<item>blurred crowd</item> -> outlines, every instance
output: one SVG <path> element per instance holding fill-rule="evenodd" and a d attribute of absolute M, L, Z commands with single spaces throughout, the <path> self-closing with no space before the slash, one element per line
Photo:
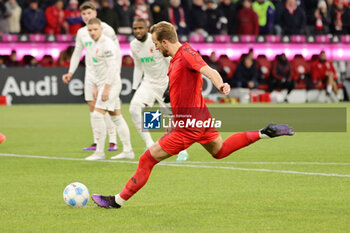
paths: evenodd
<path fill-rule="evenodd" d="M 342 88 L 342 81 L 348 77 L 346 61 L 342 66 L 336 61 L 327 60 L 324 50 L 319 54 L 314 54 L 310 60 L 306 60 L 302 55 L 295 55 L 293 59 L 288 60 L 285 54 L 277 55 L 274 60 L 270 60 L 264 55 L 259 55 L 255 57 L 253 49 L 250 49 L 247 54 L 243 54 L 239 60 L 232 60 L 226 55 L 217 56 L 214 51 L 209 55 L 203 55 L 203 59 L 213 68 L 218 70 L 225 82 L 229 83 L 232 88 L 247 88 L 252 90 L 257 89 L 269 92 L 285 89 L 290 93 L 294 89 L 324 89 L 336 95 L 338 94 L 338 88 Z M 31 55 L 25 55 L 22 60 L 18 60 L 16 51 L 12 50 L 11 55 L 0 56 L 0 68 L 15 67 L 24 67 L 28 68 L 39 67 L 69 67 L 69 63 L 74 49 L 75 48 L 71 46 L 62 51 L 59 57 L 56 61 L 50 55 L 46 55 L 39 60 Z M 124 55 L 122 59 L 122 67 L 133 67 L 134 63 L 132 57 L 128 55 Z M 84 65 L 84 60 L 83 58 L 80 65 Z"/>
<path fill-rule="evenodd" d="M 304 34 L 308 35 L 323 34 L 345 34 L 350 33 L 350 19 L 349 0 L 238 0 L 105 0 L 92 0 L 98 9 L 98 17 L 114 28 L 117 33 L 124 34 L 131 34 L 132 21 L 136 18 L 145 18 L 150 25 L 163 20 L 171 22 L 176 28 L 180 35 L 198 34 L 203 36 L 223 34 L 234 35 L 264 35 L 268 34 L 287 35 Z M 85 1 L 81 0 L 0 0 L 0 34 L 5 33 L 32 33 L 55 34 L 68 34 L 75 35 L 77 31 L 82 25 L 79 7 Z"/>
<path fill-rule="evenodd" d="M 255 60 L 252 48 L 247 54 L 243 54 L 238 61 L 232 61 L 225 55 L 217 57 L 214 51 L 210 56 L 203 56 L 209 65 L 218 70 L 225 82 L 229 83 L 232 88 L 239 88 L 258 89 L 270 92 L 285 89 L 288 95 L 294 89 L 324 89 L 329 93 L 335 96 L 338 96 L 338 88 L 342 88 L 342 81 L 346 78 L 347 72 L 338 65 L 336 70 L 332 60 L 326 60 L 326 55 L 324 51 L 319 54 L 312 55 L 311 60 L 307 60 L 300 54 L 295 55 L 290 61 L 284 53 L 278 55 L 272 60 L 268 60 L 265 55 L 258 55 Z M 346 68 L 346 63 L 342 65 Z"/>
<path fill-rule="evenodd" d="M 30 54 L 24 55 L 22 59 L 18 59 L 16 50 L 12 50 L 10 55 L 0 55 L 0 68 L 4 68 L 23 67 L 27 68 L 44 67 L 69 67 L 72 54 L 74 50 L 74 46 L 70 46 L 66 49 L 61 51 L 58 58 L 55 60 L 51 55 L 47 54 L 40 59 Z M 134 65 L 133 58 L 129 55 L 125 55 L 122 59 L 122 67 L 133 67 Z M 86 59 L 81 59 L 80 66 L 84 66 L 84 60 Z"/>

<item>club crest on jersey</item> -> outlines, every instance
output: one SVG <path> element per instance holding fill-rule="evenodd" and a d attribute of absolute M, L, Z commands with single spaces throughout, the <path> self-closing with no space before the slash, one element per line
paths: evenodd
<path fill-rule="evenodd" d="M 150 47 L 150 52 L 153 53 L 154 53 L 154 51 L 153 47 Z"/>
<path fill-rule="evenodd" d="M 112 57 L 113 56 L 113 52 L 110 50 L 108 50 L 104 52 L 105 57 Z"/>
<path fill-rule="evenodd" d="M 155 113 L 155 111 L 147 111 L 143 112 L 143 129 L 160 129 L 161 127 L 161 114 L 158 109 Z"/>

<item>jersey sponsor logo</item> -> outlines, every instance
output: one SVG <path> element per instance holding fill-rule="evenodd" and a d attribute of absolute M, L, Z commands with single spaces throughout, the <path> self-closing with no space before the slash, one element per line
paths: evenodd
<path fill-rule="evenodd" d="M 153 55 L 152 57 L 143 57 L 139 60 L 141 60 L 141 63 L 148 63 L 155 62 Z"/>
<path fill-rule="evenodd" d="M 92 59 L 93 63 L 97 63 L 98 61 L 98 59 L 96 57 L 92 57 Z"/>
<path fill-rule="evenodd" d="M 87 47 L 92 45 L 92 41 L 87 41 L 89 42 L 85 42 L 85 47 Z"/>
<path fill-rule="evenodd" d="M 146 129 L 160 129 L 161 127 L 161 114 L 158 109 L 156 112 L 152 111 L 145 111 L 143 114 L 143 128 Z"/>

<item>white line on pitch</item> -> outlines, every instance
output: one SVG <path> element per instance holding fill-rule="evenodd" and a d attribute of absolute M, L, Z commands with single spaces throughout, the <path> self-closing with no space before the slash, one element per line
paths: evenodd
<path fill-rule="evenodd" d="M 263 172 L 276 173 L 294 174 L 305 175 L 324 176 L 333 177 L 343 177 L 350 178 L 350 174 L 342 174 L 324 173 L 302 172 L 299 171 L 283 170 L 257 169 L 247 168 L 231 167 L 213 166 L 195 165 L 180 163 L 170 163 L 162 162 L 158 164 L 161 166 L 184 167 L 200 168 L 221 169 L 228 170 L 251 171 Z M 75 158 L 54 157 L 46 156 L 24 155 L 1 153 L 0 152 L 0 156 L 7 157 L 29 158 L 40 159 L 58 160 L 81 161 L 86 161 L 85 159 Z M 139 162 L 137 161 L 124 161 L 116 160 L 118 161 L 112 160 L 99 160 L 93 162 L 98 162 L 121 163 L 136 164 Z M 88 161 L 86 162 L 90 162 L 92 161 Z"/>
<path fill-rule="evenodd" d="M 189 164 L 236 164 L 241 165 L 239 164 L 248 165 L 324 165 L 345 166 L 350 166 L 350 163 L 327 162 L 263 162 L 233 161 L 187 161 L 184 163 Z M 47 156 L 22 155 L 14 154 L 0 153 L 0 156 L 15 157 L 25 157 L 32 158 L 30 157 L 39 158 L 51 159 L 68 160 L 74 160 L 81 161 L 81 160 L 85 161 L 84 159 L 76 158 L 55 157 Z M 117 160 L 103 160 L 108 162 L 127 163 L 138 163 L 137 161 Z M 161 163 L 168 164 L 178 164 L 181 162 L 171 161 L 165 161 Z"/>
<path fill-rule="evenodd" d="M 87 161 L 87 160 L 80 158 L 75 158 L 57 157 L 46 156 L 28 155 L 10 154 L 4 153 L 0 153 L 0 156 L 5 157 L 14 157 L 25 158 L 44 159 L 55 160 L 59 160 L 78 161 Z M 98 162 L 110 162 L 121 163 L 138 164 L 138 161 L 116 160 L 98 160 Z"/>
<path fill-rule="evenodd" d="M 326 165 L 345 166 L 350 166 L 350 163 L 344 163 L 326 162 L 250 162 L 244 161 L 240 162 L 228 161 L 207 161 L 209 162 L 201 161 L 187 161 L 184 163 L 197 164 L 232 164 L 255 165 Z M 177 163 L 179 162 L 175 162 L 171 161 L 173 162 L 167 162 L 165 163 L 172 164 Z"/>

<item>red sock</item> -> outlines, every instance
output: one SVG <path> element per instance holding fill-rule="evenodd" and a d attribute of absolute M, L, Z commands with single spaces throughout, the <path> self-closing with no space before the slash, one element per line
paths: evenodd
<path fill-rule="evenodd" d="M 223 143 L 223 144 L 219 152 L 214 155 L 212 156 L 217 159 L 221 159 L 226 157 L 235 151 L 247 146 L 255 142 L 260 139 L 259 132 L 260 131 L 247 131 L 249 132 L 244 132 L 236 133 L 227 138 Z"/>
<path fill-rule="evenodd" d="M 127 200 L 131 197 L 140 189 L 145 185 L 148 179 L 153 168 L 159 161 L 158 161 L 152 157 L 150 152 L 148 149 L 140 158 L 138 167 L 135 173 L 130 180 L 129 180 L 120 194 L 120 197 L 125 200 Z"/>

